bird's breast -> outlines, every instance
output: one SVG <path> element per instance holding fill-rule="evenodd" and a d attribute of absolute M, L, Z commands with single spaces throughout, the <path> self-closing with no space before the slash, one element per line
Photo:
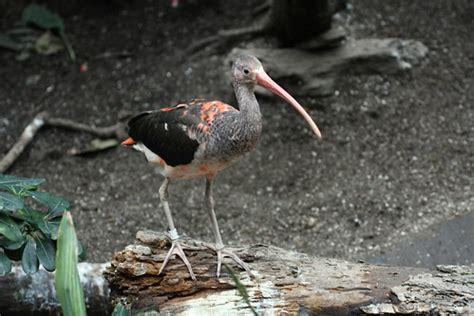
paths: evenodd
<path fill-rule="evenodd" d="M 259 140 L 261 132 L 261 124 L 239 124 L 235 123 L 226 124 L 222 126 L 224 128 L 217 128 L 215 129 L 211 128 L 210 132 L 210 136 L 204 150 L 203 155 L 209 159 L 225 162 L 230 161 L 234 161 L 244 154 L 254 149 Z"/>

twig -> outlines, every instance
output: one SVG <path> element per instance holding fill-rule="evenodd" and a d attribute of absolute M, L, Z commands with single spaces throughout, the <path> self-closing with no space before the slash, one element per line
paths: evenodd
<path fill-rule="evenodd" d="M 115 138 L 120 139 L 124 138 L 125 132 L 125 128 L 123 123 L 117 123 L 111 126 L 103 127 L 97 127 L 93 125 L 89 125 L 72 121 L 68 119 L 62 118 L 46 117 L 45 120 L 46 125 L 54 127 L 63 128 L 81 132 L 84 132 L 92 134 L 102 138 Z"/>
<path fill-rule="evenodd" d="M 6 155 L 0 162 L 0 173 L 2 173 L 9 169 L 9 168 L 16 160 L 24 150 L 26 146 L 30 143 L 36 134 L 39 130 L 45 123 L 44 118 L 42 114 L 38 114 L 27 127 L 26 127 L 18 140 Z"/>
<path fill-rule="evenodd" d="M 130 52 L 126 51 L 116 52 L 112 52 L 106 51 L 106 52 L 96 55 L 93 59 L 95 60 L 113 58 L 125 58 L 133 56 L 134 55 Z"/>
<path fill-rule="evenodd" d="M 63 118 L 59 118 L 49 117 L 48 113 L 44 112 L 37 114 L 30 124 L 26 127 L 20 137 L 7 154 L 0 161 L 0 173 L 6 172 L 22 153 L 28 144 L 32 141 L 34 137 L 43 126 L 48 126 L 67 129 L 75 131 L 90 133 L 101 138 L 114 138 L 120 140 L 124 139 L 127 136 L 124 124 L 120 122 L 110 126 L 104 127 L 97 127 L 93 125 L 87 125 Z"/>

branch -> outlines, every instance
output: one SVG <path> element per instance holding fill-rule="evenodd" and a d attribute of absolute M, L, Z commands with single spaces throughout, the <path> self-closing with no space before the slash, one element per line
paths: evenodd
<path fill-rule="evenodd" d="M 7 154 L 0 161 L 0 173 L 6 172 L 22 153 L 38 132 L 43 126 L 48 126 L 67 129 L 75 131 L 90 133 L 91 134 L 101 138 L 114 138 L 118 140 L 122 140 L 127 137 L 126 129 L 124 124 L 120 122 L 111 126 L 103 127 L 97 127 L 93 125 L 87 125 L 63 118 L 58 118 L 50 117 L 48 113 L 43 112 L 36 115 L 29 125 L 26 127 L 20 137 Z"/>
<path fill-rule="evenodd" d="M 437 272 L 419 268 L 393 267 L 349 262 L 337 259 L 319 258 L 266 245 L 242 246 L 237 251 L 240 258 L 247 262 L 258 280 L 250 279 L 244 270 L 236 274 L 245 287 L 249 301 L 259 314 L 328 314 L 375 313 L 387 310 L 394 313 L 413 312 L 451 312 L 455 309 L 460 313 L 473 311 L 474 289 L 471 283 L 474 276 L 474 267 L 440 267 Z M 170 245 L 164 233 L 145 231 L 137 233 L 138 242 L 115 254 L 111 266 L 106 269 L 105 276 L 109 284 L 112 301 L 123 301 L 131 304 L 132 310 L 145 308 L 158 310 L 163 314 L 241 314 L 251 311 L 228 273 L 216 279 L 216 255 L 208 250 L 185 251 L 197 277 L 197 281 L 192 281 L 182 261 L 175 259 L 170 262 L 162 274 L 158 273 Z M 184 238 L 184 242 L 190 245 L 200 245 L 199 241 Z M 233 271 L 240 271 L 234 264 Z"/>
<path fill-rule="evenodd" d="M 0 162 L 0 173 L 6 172 L 24 150 L 27 145 L 31 142 L 36 134 L 39 130 L 45 123 L 44 119 L 44 115 L 38 114 L 26 128 L 25 128 L 20 137 L 14 145 L 10 150 Z"/>
<path fill-rule="evenodd" d="M 103 127 L 97 127 L 94 125 L 89 125 L 72 121 L 72 120 L 61 118 L 46 117 L 45 124 L 49 126 L 68 129 L 75 131 L 90 133 L 90 134 L 95 135 L 101 138 L 112 138 L 123 139 L 126 134 L 124 124 L 119 122 L 111 126 Z"/>

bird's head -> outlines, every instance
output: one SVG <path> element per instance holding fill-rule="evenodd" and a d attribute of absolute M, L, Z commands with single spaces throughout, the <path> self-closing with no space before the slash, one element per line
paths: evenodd
<path fill-rule="evenodd" d="M 317 126 L 310 116 L 298 102 L 287 92 L 270 78 L 264 70 L 262 64 L 258 59 L 251 55 L 241 54 L 235 60 L 233 64 L 232 71 L 235 83 L 238 85 L 249 85 L 252 89 L 257 85 L 261 86 L 279 96 L 291 105 L 302 115 L 318 138 L 321 138 L 321 134 Z"/>
<path fill-rule="evenodd" d="M 237 57 L 233 64 L 233 76 L 235 81 L 240 84 L 245 84 L 253 86 L 257 85 L 257 75 L 259 71 L 263 71 L 263 67 L 261 63 L 258 59 L 253 56 L 242 54 Z"/>

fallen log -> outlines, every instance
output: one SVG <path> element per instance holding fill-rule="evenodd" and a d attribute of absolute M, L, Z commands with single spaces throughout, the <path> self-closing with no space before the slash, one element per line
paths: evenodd
<path fill-rule="evenodd" d="M 336 47 L 328 49 L 311 51 L 293 48 L 268 48 L 242 49 L 236 48 L 231 51 L 226 59 L 226 68 L 236 56 L 242 53 L 253 55 L 261 61 L 272 78 L 281 83 L 290 91 L 298 96 L 325 96 L 335 93 L 335 82 L 338 76 L 342 75 L 373 74 L 388 74 L 410 69 L 422 63 L 428 52 L 428 48 L 421 42 L 414 40 L 407 40 L 392 38 L 385 39 L 351 39 Z M 307 50 L 311 45 L 317 47 L 316 43 L 307 43 Z"/>
<path fill-rule="evenodd" d="M 320 258 L 265 245 L 252 245 L 233 250 L 250 266 L 257 279 L 252 279 L 243 271 L 234 272 L 246 289 L 250 305 L 260 314 L 270 315 L 291 314 L 339 314 L 364 313 L 368 314 L 389 313 L 465 313 L 474 312 L 474 267 L 461 267 L 443 266 L 434 271 L 419 268 L 393 267 L 361 263 L 353 263 L 337 259 Z M 113 302 L 124 302 L 133 310 L 154 310 L 166 315 L 252 314 L 251 310 L 229 274 L 224 272 L 220 279 L 215 277 L 216 267 L 215 256 L 210 250 L 194 250 L 186 251 L 197 277 L 197 281 L 192 281 L 183 263 L 178 258 L 168 264 L 164 272 L 157 275 L 170 244 L 164 234 L 150 231 L 137 232 L 138 242 L 116 253 L 110 266 L 106 269 L 105 276 L 108 281 Z M 187 244 L 194 246 L 202 245 L 199 241 L 184 239 Z M 232 268 L 237 271 L 238 267 L 229 263 Z"/>
<path fill-rule="evenodd" d="M 56 295 L 54 284 L 54 274 L 43 269 L 33 274 L 29 275 L 24 273 L 20 266 L 12 268 L 12 272 L 4 276 L 0 276 L 0 315 L 59 315 L 60 307 Z M 78 268 L 82 286 L 83 286 L 87 310 L 88 315 L 105 315 L 109 314 L 111 307 L 108 300 L 108 287 L 102 276 L 106 264 L 90 263 L 79 263 Z"/>

